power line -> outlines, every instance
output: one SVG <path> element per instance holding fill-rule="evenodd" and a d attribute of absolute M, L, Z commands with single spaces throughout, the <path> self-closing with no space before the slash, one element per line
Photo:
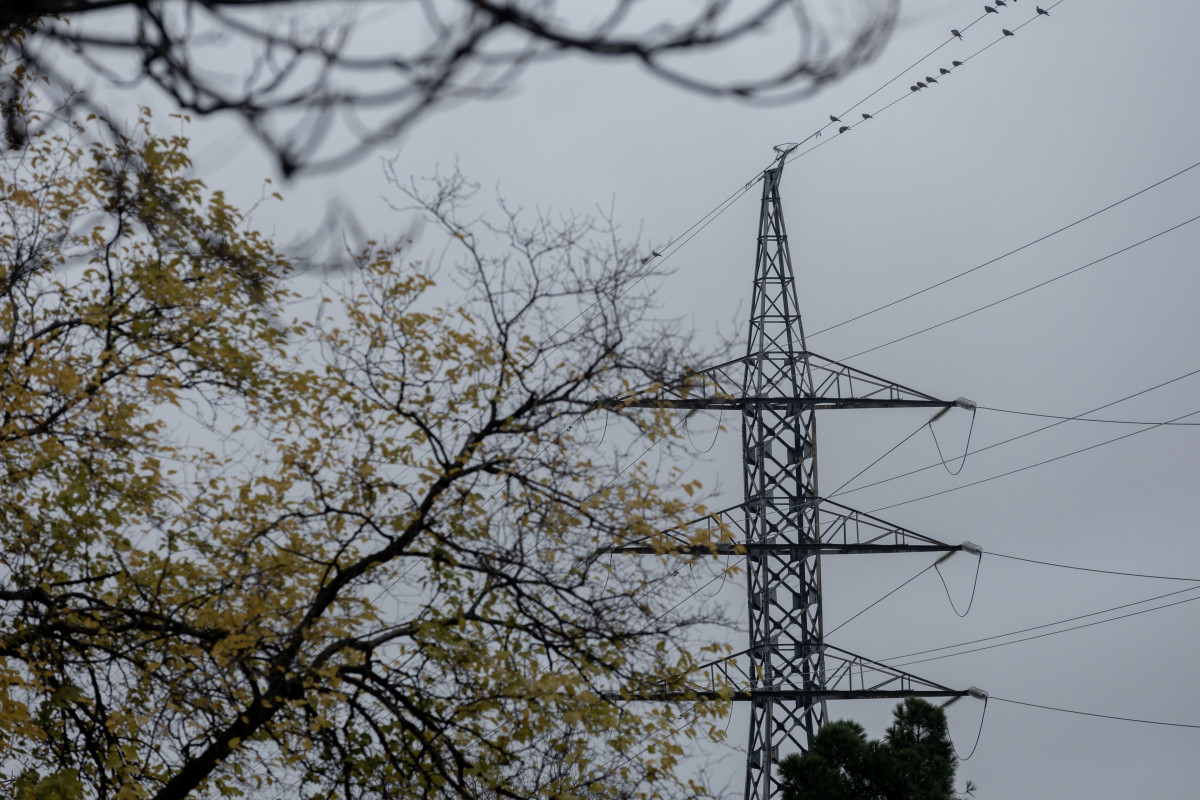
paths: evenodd
<path fill-rule="evenodd" d="M 981 410 L 1007 414 L 1068 421 L 1074 421 L 1113 424 L 1136 425 L 1144 426 L 1148 425 L 1161 426 L 1167 425 L 1172 426 L 1200 426 L 1198 422 L 1167 422 L 1103 419 L 1094 419 L 1083 416 L 1067 416 L 1046 414 L 983 406 L 977 406 Z"/>
<path fill-rule="evenodd" d="M 1197 369 L 1092 409 L 1077 416 L 1055 422 L 1033 430 L 980 448 L 965 455 L 972 455 L 989 450 L 1050 429 L 1069 421 L 1075 420 L 1119 404 L 1196 375 L 1200 373 L 1200 369 Z M 938 467 L 941 461 L 932 464 L 852 489 L 832 493 L 829 498 L 842 494 L 852 493 Z M 1177 423 L 1173 421 L 1158 423 L 1149 423 L 1155 426 L 1163 426 Z"/>
<path fill-rule="evenodd" d="M 1175 418 L 1164 423 L 1159 423 L 1143 429 L 1095 444 L 1064 454 L 973 482 L 908 500 L 873 509 L 868 514 L 905 505 L 974 486 L 1025 471 L 1040 466 L 1051 463 L 1116 442 L 1120 441 L 1162 426 L 1200 413 L 1200 409 Z"/>
<path fill-rule="evenodd" d="M 936 562 L 927 566 L 900 584 L 829 631 L 825 635 L 827 637 L 844 627 L 899 591 L 914 581 L 926 572 L 935 567 Z"/>
<path fill-rule="evenodd" d="M 1042 236 L 978 265 L 897 299 L 810 334 L 809 339 L 859 320 L 921 295 L 993 264 L 1042 242 L 1093 218 L 1180 176 L 1200 165 L 1200 160 L 1171 175 L 1126 196 L 1102 208 Z"/>
<path fill-rule="evenodd" d="M 847 361 L 906 340 L 965 318 L 1046 286 L 1069 276 L 1096 265 L 1174 231 L 1200 219 L 1200 214 L 1111 253 L 1027 288 L 977 308 L 914 332 L 875 346 L 841 359 Z"/>
<path fill-rule="evenodd" d="M 1170 581 L 1200 583 L 1200 578 L 1180 577 L 1128 572 L 1078 566 L 1027 558 L 988 551 L 988 555 L 1011 560 L 1077 571 L 1131 577 Z"/>
<path fill-rule="evenodd" d="M 1004 633 L 939 647 L 927 649 L 889 657 L 886 661 L 898 661 L 915 656 L 951 650 L 972 645 L 1001 639 L 1097 616 L 1195 591 L 1199 587 L 1188 587 L 1141 600 L 1123 604 L 1101 610 Z"/>
<path fill-rule="evenodd" d="M 890 79 L 841 114 L 845 115 L 849 113 L 952 42 L 956 37 L 961 39 L 961 33 L 966 31 L 981 21 L 987 16 L 986 12 L 964 27 L 950 31 L 953 35 L 905 69 Z M 849 122 L 841 127 L 848 131 L 859 126 L 883 113 L 898 103 L 913 96 L 918 93 L 918 87 L 914 85 L 909 91 L 902 94 L 870 114 L 863 114 L 862 119 L 856 122 Z M 949 68 L 941 67 L 938 75 L 947 75 L 1008 37 L 1003 33 L 994 40 L 959 60 L 954 60 Z M 821 138 L 825 129 L 842 121 L 838 115 L 832 115 L 830 121 L 801 141 L 800 145 L 817 138 Z M 787 158 L 787 163 L 798 158 L 805 156 L 833 140 L 825 140 Z M 1014 30 L 1019 30 L 1043 15 L 1036 15 L 1019 25 L 1014 26 Z M 1065 0 L 1058 0 L 1048 7 L 1052 9 Z M 839 128 L 839 133 L 846 132 Z"/>
<path fill-rule="evenodd" d="M 1200 596 L 1194 596 L 1162 605 L 1088 623 L 1012 640 L 930 657 L 908 661 L 903 661 L 893 666 L 902 667 L 974 653 L 1062 634 L 1157 611 L 1183 604 L 1200 600 Z M 1196 591 L 1199 587 L 1190 587 L 1164 596 Z M 1017 635 L 1017 632 L 987 638 L 994 639 Z M 1078 619 L 1110 612 L 1109 611 L 1099 612 L 1075 618 Z M 928 652 L 944 649 L 952 649 L 964 645 L 956 645 L 945 648 L 937 648 Z M 1152 601 L 1144 600 L 1121 607 L 1126 607 Z M 1059 622 L 1036 627 L 1042 628 L 1063 623 Z"/>
<path fill-rule="evenodd" d="M 1172 727 L 1195 729 L 1200 729 L 1200 724 L 1189 724 L 1110 715 L 1070 709 L 1003 698 L 992 695 L 991 699 L 1001 702 L 1063 713 L 1135 723 Z"/>

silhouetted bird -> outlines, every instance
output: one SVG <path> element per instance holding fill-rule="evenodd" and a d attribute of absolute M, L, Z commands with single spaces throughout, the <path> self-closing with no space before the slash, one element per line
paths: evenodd
<path fill-rule="evenodd" d="M 1012 32 L 1007 29 L 1002 29 L 1002 31 L 1003 35 L 1008 36 L 1015 36 Z"/>
<path fill-rule="evenodd" d="M 955 60 L 956 61 L 952 61 L 952 66 L 955 67 L 959 67 L 963 65 L 963 62 Z"/>
<path fill-rule="evenodd" d="M 873 116 L 867 113 L 862 113 L 862 118 L 865 120 L 869 119 L 873 119 Z"/>
<path fill-rule="evenodd" d="M 952 29 L 951 31 L 952 35 L 956 37 L 961 40 L 963 38 L 960 32 L 956 29 Z"/>
<path fill-rule="evenodd" d="M 995 0 L 995 5 L 1002 7 L 1006 7 L 1006 2 L 1003 0 Z"/>
<path fill-rule="evenodd" d="M 838 132 L 839 134 L 844 133 L 850 130 L 850 127 L 844 125 L 840 127 L 839 128 Z"/>
<path fill-rule="evenodd" d="M 910 86 L 910 91 L 915 92 L 919 90 L 919 87 L 915 85 L 911 85 L 913 86 Z"/>
<path fill-rule="evenodd" d="M 841 122 L 840 118 L 837 117 L 833 115 L 830 115 L 829 120 L 830 118 L 830 122 Z"/>
<path fill-rule="evenodd" d="M 918 81 L 916 85 L 919 88 L 928 88 L 926 83 L 919 81 Z"/>
<path fill-rule="evenodd" d="M 651 258 L 659 258 L 663 255 L 659 252 L 654 250 L 652 250 Z"/>
<path fill-rule="evenodd" d="M 1044 15 L 1049 16 L 1049 12 L 1045 10 L 1040 7 L 1037 7 L 1036 10 L 1039 15 Z"/>
<path fill-rule="evenodd" d="M 937 80 L 929 76 L 926 76 L 925 81 L 928 83 L 937 83 Z"/>
<path fill-rule="evenodd" d="M 998 12 L 995 7 L 985 5 L 984 7 L 985 13 L 998 13 Z"/>
<path fill-rule="evenodd" d="M 950 74 L 950 70 L 948 70 L 945 68 L 940 68 L 940 74 L 944 75 L 949 74 Z"/>

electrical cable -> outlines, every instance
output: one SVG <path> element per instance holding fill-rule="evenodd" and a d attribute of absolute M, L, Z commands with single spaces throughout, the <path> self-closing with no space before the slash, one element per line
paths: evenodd
<path fill-rule="evenodd" d="M 882 85 L 845 111 L 843 115 L 862 105 L 867 100 L 939 51 L 956 38 L 962 38 L 961 33 L 968 30 L 987 16 L 987 12 L 959 30 L 952 30 L 953 36 L 940 44 L 920 59 Z M 850 122 L 839 127 L 839 134 L 849 131 L 880 115 L 898 103 L 917 94 L 920 87 L 913 85 L 910 90 L 869 114 L 862 114 L 862 119 L 856 122 Z M 941 68 L 938 72 L 942 75 L 950 74 L 956 69 L 977 57 L 1010 35 L 1003 33 L 993 41 L 959 60 L 953 61 L 950 68 Z M 821 139 L 825 129 L 841 121 L 839 115 L 831 115 L 830 121 L 798 143 L 797 147 L 813 139 Z M 805 150 L 794 153 L 785 159 L 785 164 L 807 155 L 834 140 L 831 138 L 814 145 Z M 1035 14 L 1035 16 L 1014 27 L 1014 31 L 1019 30 L 1044 15 Z M 1048 7 L 1052 9 L 1064 0 L 1058 0 Z"/>
<path fill-rule="evenodd" d="M 978 265 L 912 293 L 807 335 L 809 339 L 864 318 L 921 295 L 1000 261 L 1072 228 L 1172 180 L 1199 166 L 1199 161 L 1171 175 L 1126 196 L 1104 207 L 1040 237 Z"/>
<path fill-rule="evenodd" d="M 983 406 L 977 406 L 981 410 L 1016 415 L 1059 420 L 1113 424 L 1138 425 L 1143 426 L 1147 425 L 1192 426 L 1200 426 L 1198 422 L 1167 422 L 1107 419 L 1093 419 L 1080 416 L 1067 416 L 1046 414 Z"/>
<path fill-rule="evenodd" d="M 956 471 L 950 469 L 944 456 L 932 425 L 932 420 L 927 424 L 933 438 L 942 465 L 950 475 L 955 476 L 959 475 L 965 466 L 965 463 L 969 454 L 969 448 L 977 411 L 977 407 L 972 409 L 972 415 L 963 455 L 959 467 Z"/>
<path fill-rule="evenodd" d="M 1169 420 L 1167 423 L 1161 423 L 1076 450 L 986 478 L 919 497 L 895 503 L 874 509 L 868 512 L 873 514 L 877 512 L 905 505 L 985 483 L 1058 461 L 1076 455 L 1144 433 L 1162 426 L 1200 413 L 1200 409 Z"/>
<path fill-rule="evenodd" d="M 958 643 L 889 657 L 885 661 L 889 662 L 898 661 L 920 655 L 925 655 L 995 640 L 1056 626 L 1129 608 L 1195 591 L 1200 587 L 1188 587 L 1141 600 L 1119 605 L 1098 611 L 1059 620 L 1004 633 Z M 1162 606 L 1154 609 L 1170 607 Z"/>
<path fill-rule="evenodd" d="M 687 420 L 691 416 L 690 412 L 684 419 L 684 431 L 687 435 L 688 440 L 694 450 L 700 454 L 706 454 L 714 448 L 720 436 L 724 409 L 719 409 L 719 416 L 712 443 L 707 448 L 702 450 L 696 447 L 687 424 Z"/>
<path fill-rule="evenodd" d="M 609 416 L 606 412 L 604 416 L 604 425 L 599 442 L 592 441 L 592 434 L 585 421 L 586 414 L 580 416 L 579 421 L 587 436 L 589 445 L 593 447 L 599 447 L 605 440 L 609 423 Z"/>
<path fill-rule="evenodd" d="M 974 744 L 969 754 L 965 757 L 959 756 L 956 746 L 952 744 L 956 757 L 961 761 L 968 761 L 975 753 L 980 741 L 986 715 L 988 701 L 991 696 L 984 696 L 983 700 L 984 704 L 978 731 Z"/>
<path fill-rule="evenodd" d="M 1122 254 L 1139 246 L 1179 229 L 1200 219 L 1200 214 L 1104 256 L 1005 297 L 943 321 L 851 355 L 840 360 L 847 361 L 912 338 L 981 312 L 1051 284 Z"/>
<path fill-rule="evenodd" d="M 1180 381 L 1200 373 L 1200 369 L 1197 369 L 1092 409 L 1077 416 L 1058 421 L 1042 427 L 980 448 L 967 454 L 970 455 L 986 451 L 1050 429 L 1069 421 L 1077 420 L 1089 415 Z M 843 492 L 841 490 L 827 496 L 831 499 L 841 493 L 852 493 L 938 467 L 938 462 L 921 468 L 916 469 Z M 1162 426 L 1178 423 L 1173 422 L 1149 423 L 1150 424 Z"/>
<path fill-rule="evenodd" d="M 987 554 L 1000 558 L 1046 566 L 1085 572 L 1169 581 L 1200 583 L 1200 578 L 1192 578 L 1130 572 L 1084 567 L 1009 555 L 991 551 Z"/>
<path fill-rule="evenodd" d="M 960 614 L 953 600 L 949 589 L 944 577 L 940 571 L 940 567 L 936 561 L 934 565 L 935 570 L 940 578 L 948 600 L 954 613 L 960 618 L 965 618 L 969 613 L 972 607 L 975 598 L 982 561 L 983 553 L 981 551 L 977 557 L 977 565 L 970 597 L 967 608 Z"/>
<path fill-rule="evenodd" d="M 1112 622 L 1200 600 L 1200 596 L 1179 600 L 1166 604 L 1084 624 L 1036 635 L 947 654 L 909 661 L 902 662 L 893 666 L 899 667 L 922 663 L 974 653 L 1048 637 Z M 1197 587 L 1191 587 L 1171 594 L 1195 591 Z"/>
<path fill-rule="evenodd" d="M 824 637 L 829 637 L 848 624 L 861 616 L 911 583 L 931 569 L 936 566 L 936 562 L 925 567 L 896 587 L 829 631 L 824 633 Z"/>
<path fill-rule="evenodd" d="M 1120 721 L 1161 726 L 1195 729 L 1200 729 L 1200 724 L 1189 724 L 1127 717 L 1075 710 L 1009 699 L 992 695 L 991 699 L 1007 703 L 1063 713 Z"/>
<path fill-rule="evenodd" d="M 828 496 L 831 498 L 841 493 L 843 489 L 900 447 L 919 433 L 929 423 L 923 423 L 914 430 L 903 439 L 887 451 L 846 481 L 832 493 Z"/>

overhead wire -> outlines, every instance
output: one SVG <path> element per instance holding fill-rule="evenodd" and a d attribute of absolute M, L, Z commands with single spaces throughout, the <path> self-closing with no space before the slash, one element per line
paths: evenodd
<path fill-rule="evenodd" d="M 880 91 L 893 83 L 905 74 L 914 69 L 957 38 L 962 39 L 961 35 L 957 36 L 953 35 L 928 53 L 849 108 L 843 115 L 857 108 Z M 869 114 L 862 114 L 861 120 L 844 124 L 839 130 L 839 134 L 846 132 L 880 115 L 898 103 L 919 93 L 920 87 L 914 85 L 910 90 Z M 949 74 L 1006 38 L 1010 35 L 1002 32 L 995 40 L 954 62 L 950 68 L 941 67 L 946 71 L 942 75 Z M 785 164 L 805 156 L 837 138 L 826 139 L 804 150 L 798 150 L 785 158 Z M 838 115 L 831 115 L 831 120 L 799 143 L 802 145 L 810 140 L 822 138 L 825 129 L 842 121 Z M 960 34 L 968 30 L 988 16 L 986 12 L 966 26 L 956 31 Z M 1022 23 L 1014 26 L 1014 30 L 1019 30 L 1043 15 L 1037 14 Z M 1052 9 L 1065 0 L 1058 0 L 1048 6 Z"/>
<path fill-rule="evenodd" d="M 1144 395 L 1193 376 L 1200 374 L 1200 369 L 1196 369 L 1102 405 L 1073 417 L 1069 417 L 1001 441 L 970 451 L 967 455 L 972 455 L 996 448 L 1045 431 L 1068 422 L 1080 419 L 1094 413 Z M 831 498 L 841 494 L 847 494 L 856 492 L 928 470 L 936 468 L 940 463 L 934 463 L 913 470 L 852 489 L 838 491 L 827 496 Z M 1176 420 L 1148 424 L 1160 427 L 1178 423 Z"/>
<path fill-rule="evenodd" d="M 1199 588 L 1194 586 L 1173 591 L 1136 601 L 1121 604 L 1097 611 L 1058 620 L 1003 633 L 943 646 L 905 653 L 888 657 L 886 661 L 899 661 L 921 655 L 926 655 L 1005 638 L 1106 614 L 1195 591 Z"/>
<path fill-rule="evenodd" d="M 901 440 L 895 445 L 842 484 L 827 497 L 831 498 L 840 494 L 850 484 L 880 462 L 889 455 L 897 450 L 904 444 L 923 430 L 928 423 L 923 423 Z"/>
<path fill-rule="evenodd" d="M 1200 587 L 1189 587 L 1155 597 L 1120 605 L 1112 608 L 1007 633 L 918 652 L 909 655 L 940 652 L 944 650 L 955 650 L 957 651 L 918 659 L 902 660 L 909 656 L 894 657 L 896 667 L 902 667 L 970 654 L 1063 634 L 1158 611 L 1199 600 L 1200 595 L 1185 598 L 1154 607 L 1034 635 L 967 649 L 958 649 L 972 644 L 1004 639 L 1024 633 L 1064 624 L 1069 622 L 1088 618 L 1178 595 L 1198 591 Z"/>
<path fill-rule="evenodd" d="M 935 562 L 934 567 L 942 584 L 949 602 L 952 610 L 958 618 L 963 618 L 967 616 L 972 608 L 976 593 L 984 552 L 977 553 L 977 563 L 969 601 L 965 610 L 960 613 L 957 608 L 954 602 L 947 584 L 945 578 L 940 571 L 940 566 L 939 562 Z"/>
<path fill-rule="evenodd" d="M 919 497 L 879 507 L 867 513 L 873 513 L 905 505 L 985 483 L 1058 461 L 1110 444 L 1162 427 L 1166 424 L 1200 414 L 1200 409 L 1169 420 L 1165 423 L 1159 423 L 1142 429 L 1057 456 L 969 483 L 950 488 Z"/>
<path fill-rule="evenodd" d="M 959 475 L 965 466 L 966 460 L 970 453 L 969 448 L 977 413 L 977 407 L 973 407 L 972 410 L 970 424 L 964 448 L 964 455 L 953 460 L 959 460 L 960 464 L 957 470 L 952 470 L 949 466 L 941 448 L 932 424 L 934 420 L 930 420 L 927 424 L 936 447 L 942 465 L 950 475 L 955 476 Z"/>
<path fill-rule="evenodd" d="M 807 338 L 815 337 L 867 317 L 938 288 L 996 263 L 1079 225 L 1099 215 L 1160 186 L 1200 166 L 1200 160 L 1173 174 L 1069 223 L 1055 230 L 971 268 L 899 298 L 809 334 Z"/>
<path fill-rule="evenodd" d="M 984 722 L 986 718 L 987 705 L 990 695 L 984 695 L 983 702 L 984 703 L 977 735 L 970 753 L 964 757 L 959 754 L 956 746 L 952 744 L 956 757 L 961 761 L 969 761 L 975 753 L 978 747 L 981 738 Z"/>
<path fill-rule="evenodd" d="M 831 636 L 839 630 L 869 611 L 908 585 L 927 572 L 935 567 L 936 562 L 925 567 L 900 584 L 829 631 L 824 634 L 825 637 Z"/>
<path fill-rule="evenodd" d="M 1001 702 L 1062 713 L 1142 724 L 1192 729 L 1200 729 L 1200 724 L 1180 723 L 1140 718 L 1135 718 L 1070 709 L 1010 699 L 991 695 L 991 699 Z"/>
<path fill-rule="evenodd" d="M 988 550 L 988 555 L 1004 559 L 1063 569 L 1092 573 L 1159 580 L 1196 583 L 1200 583 L 1200 577 L 1181 577 L 1113 570 L 1080 566 L 1004 554 Z"/>
<path fill-rule="evenodd" d="M 858 352 L 841 359 L 847 361 L 909 339 L 958 321 L 1039 289 L 1101 263 L 1186 226 L 1200 219 L 1200 213 L 1184 221 L 1156 233 L 1132 244 L 1022 290 L 1011 294 L 997 300 L 930 326 Z"/>
<path fill-rule="evenodd" d="M 1075 416 L 1055 415 L 984 406 L 977 406 L 981 410 L 1016 415 L 1058 420 L 1112 424 L 1144 426 L 1148 425 L 1165 426 L 1200 426 L 1200 422 L 1173 422 L 1106 419 L 1094 419 L 1083 416 Z"/>

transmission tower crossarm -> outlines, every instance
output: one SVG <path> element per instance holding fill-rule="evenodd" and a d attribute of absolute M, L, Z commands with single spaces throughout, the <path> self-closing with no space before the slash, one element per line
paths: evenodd
<path fill-rule="evenodd" d="M 659 383 L 625 395 L 605 400 L 598 405 L 608 408 L 672 408 L 694 410 L 742 410 L 753 407 L 768 407 L 796 413 L 809 409 L 925 407 L 934 408 L 970 407 L 964 399 L 945 400 L 808 351 L 793 353 L 755 353 L 707 368 L 690 371 L 675 379 Z M 773 394 L 760 396 L 745 392 L 742 385 L 746 368 L 758 368 L 763 360 L 781 360 L 787 363 L 774 365 L 791 367 L 806 364 L 813 381 L 812 391 L 799 393 L 792 397 Z"/>
<path fill-rule="evenodd" d="M 649 701 L 721 700 L 766 702 L 771 701 L 799 702 L 808 705 L 835 700 L 922 697 L 958 698 L 971 694 L 971 690 L 955 689 L 823 642 L 819 647 L 829 668 L 822 686 L 806 685 L 800 681 L 786 680 L 768 685 L 762 681 L 752 648 L 698 666 L 687 674 L 704 677 L 702 681 L 690 680 L 687 686 L 657 687 L 629 695 L 625 699 Z M 777 651 L 786 646 L 773 642 L 762 646 Z"/>
<path fill-rule="evenodd" d="M 817 505 L 820 509 L 819 536 L 815 541 L 791 542 L 772 542 L 754 538 L 747 524 L 747 511 L 758 512 L 753 499 L 706 515 L 678 527 L 662 531 L 653 537 L 643 537 L 605 549 L 611 553 L 734 556 L 770 553 L 789 554 L 799 559 L 818 554 L 929 552 L 953 553 L 963 549 L 963 545 L 952 545 L 828 499 L 818 498 Z"/>

